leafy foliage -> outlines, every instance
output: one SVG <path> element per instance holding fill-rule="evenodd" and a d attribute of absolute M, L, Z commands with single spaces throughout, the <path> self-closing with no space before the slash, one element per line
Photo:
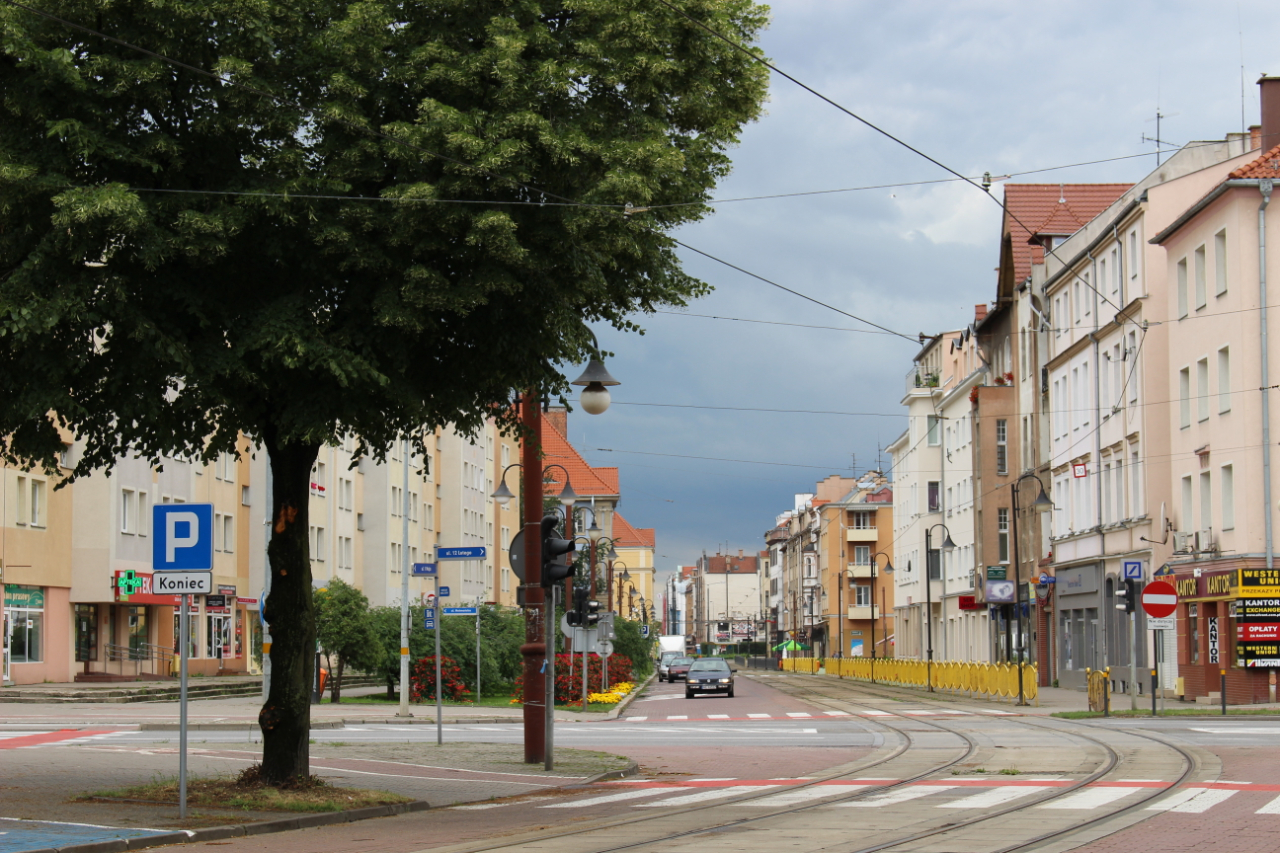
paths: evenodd
<path fill-rule="evenodd" d="M 331 697 L 333 702 L 340 702 L 342 677 L 346 668 L 350 667 L 365 671 L 374 670 L 384 658 L 384 649 L 380 643 L 370 611 L 367 597 L 361 591 L 338 578 L 333 578 L 315 595 L 317 639 L 324 655 L 337 659 L 337 668 L 331 667 Z"/>
<path fill-rule="evenodd" d="M 416 703 L 434 701 L 436 697 L 436 682 L 435 677 L 436 657 L 433 655 L 413 661 L 410 672 L 410 701 Z M 456 661 L 442 655 L 440 659 L 441 691 L 444 698 L 456 702 L 465 701 L 471 694 L 461 677 L 461 670 Z"/>

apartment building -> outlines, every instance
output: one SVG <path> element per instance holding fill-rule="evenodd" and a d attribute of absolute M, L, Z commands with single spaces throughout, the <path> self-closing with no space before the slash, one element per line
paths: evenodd
<path fill-rule="evenodd" d="M 755 640 L 760 617 L 757 607 L 759 602 L 760 564 L 759 554 L 748 555 L 740 549 L 736 556 L 728 554 L 703 555 L 698 561 L 691 576 L 691 592 L 693 599 L 690 631 L 696 636 L 698 645 L 708 644 L 724 645 Z"/>
<path fill-rule="evenodd" d="M 637 619 L 646 614 L 650 619 L 658 617 L 655 582 L 656 532 L 655 528 L 635 528 L 616 510 L 612 517 L 612 547 L 618 556 L 607 569 L 609 586 L 606 591 L 606 601 L 610 603 L 606 608 L 629 619 Z"/>
<path fill-rule="evenodd" d="M 819 509 L 822 519 L 819 535 L 820 575 L 822 590 L 821 631 L 812 632 L 815 648 L 837 657 L 872 657 L 884 657 L 893 655 L 893 620 L 889 616 L 894 598 L 891 578 L 885 574 L 886 567 L 892 565 L 894 550 L 893 491 L 882 472 L 870 471 L 854 482 L 848 492 L 837 500 L 821 504 Z"/>

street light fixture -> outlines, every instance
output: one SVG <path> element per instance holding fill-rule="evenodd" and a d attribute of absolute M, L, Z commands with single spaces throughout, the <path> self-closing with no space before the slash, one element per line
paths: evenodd
<path fill-rule="evenodd" d="M 884 570 L 888 574 L 892 574 L 894 571 L 889 554 L 883 551 L 874 553 L 871 558 L 872 566 L 872 588 L 871 592 L 873 617 L 871 621 L 871 681 L 875 683 L 876 635 L 876 581 L 878 574 L 878 565 L 876 561 L 879 556 L 885 556 L 886 560 Z M 879 614 L 880 619 L 884 618 L 883 606 L 881 606 Z"/>
<path fill-rule="evenodd" d="M 953 551 L 956 547 L 945 524 L 938 523 L 926 529 L 926 568 L 924 572 L 926 591 L 927 663 L 927 683 L 929 692 L 934 692 L 932 677 L 933 648 L 932 641 L 932 568 L 930 557 L 932 552 L 931 541 L 932 531 L 936 528 L 942 528 L 944 535 L 944 539 L 941 545 L 942 550 L 946 552 Z M 939 576 L 942 572 L 941 554 L 938 561 L 939 565 Z"/>
<path fill-rule="evenodd" d="M 597 357 L 593 357 L 580 377 L 570 384 L 577 386 L 585 386 L 580 396 L 580 401 L 584 410 L 590 414 L 600 414 L 607 410 L 611 402 L 611 396 L 606 386 L 615 386 L 620 384 L 618 380 L 614 379 L 605 368 L 603 362 Z"/>
<path fill-rule="evenodd" d="M 1043 483 L 1035 473 L 1028 472 L 1019 477 L 1012 485 L 1012 508 L 1013 522 L 1011 532 L 1013 536 L 1013 555 L 1015 578 L 1015 606 L 1018 625 L 1018 705 L 1023 706 L 1027 705 L 1024 690 L 1024 660 L 1026 637 L 1026 631 L 1023 624 L 1022 587 L 1020 574 L 1019 539 L 1017 526 L 1019 511 L 1018 497 L 1021 483 L 1029 478 L 1035 480 L 1038 486 L 1038 494 L 1030 507 L 1040 512 L 1046 512 L 1054 508 L 1054 504 L 1047 496 Z M 1010 624 L 1006 620 L 1006 629 Z"/>

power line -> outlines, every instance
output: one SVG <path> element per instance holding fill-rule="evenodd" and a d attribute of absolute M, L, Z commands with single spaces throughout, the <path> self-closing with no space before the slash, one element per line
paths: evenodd
<path fill-rule="evenodd" d="M 809 410 L 724 406 L 712 406 L 688 404 L 674 404 L 643 402 L 631 402 L 614 400 L 613 405 L 620 405 L 723 411 L 800 414 L 850 416 L 861 417 L 902 418 L 906 413 L 852 412 L 828 410 Z"/>
<path fill-rule="evenodd" d="M 594 451 L 627 454 L 701 460 L 786 467 L 791 467 L 831 471 L 844 470 L 839 467 L 806 465 L 802 464 L 754 460 L 746 460 L 699 456 L 616 449 L 612 448 L 593 448 Z"/>
<path fill-rule="evenodd" d="M 677 316 L 773 325 L 812 329 L 841 331 L 866 334 L 885 335 L 897 336 L 897 333 L 871 329 L 856 329 L 852 328 L 792 323 L 777 321 L 722 316 L 676 311 L 654 310 L 655 314 L 667 314 Z"/>

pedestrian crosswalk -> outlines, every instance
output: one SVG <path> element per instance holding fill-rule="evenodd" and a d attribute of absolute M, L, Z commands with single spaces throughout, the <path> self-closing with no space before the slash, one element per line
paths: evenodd
<path fill-rule="evenodd" d="M 721 808 L 765 809 L 804 805 L 819 808 L 864 809 L 890 808 L 909 803 L 912 808 L 934 808 L 952 810 L 977 810 L 1001 808 L 1040 798 L 1056 789 L 1069 788 L 1078 781 L 1063 775 L 1011 777 L 961 776 L 899 784 L 897 780 L 868 778 L 831 780 L 814 783 L 808 778 L 761 779 L 709 778 L 673 782 L 642 779 L 621 780 L 594 785 L 590 796 L 535 806 L 550 809 L 578 809 L 596 806 L 651 809 L 672 808 L 720 801 Z M 1249 810 L 1260 815 L 1280 815 L 1280 785 L 1242 782 L 1197 783 L 1171 792 L 1145 807 L 1148 811 L 1199 815 L 1241 795 L 1251 801 Z M 1156 780 L 1123 780 L 1097 782 L 1041 803 L 1030 802 L 1031 808 L 1064 811 L 1113 810 L 1136 802 L 1169 784 Z M 878 792 L 867 793 L 874 788 L 885 788 Z"/>
<path fill-rule="evenodd" d="M 869 709 L 857 711 L 786 712 L 782 714 L 760 713 L 748 713 L 737 716 L 726 714 L 689 715 L 631 715 L 620 717 L 618 722 L 631 723 L 676 721 L 685 722 L 704 720 L 721 722 L 734 721 L 783 720 L 803 720 L 834 719 L 859 717 L 880 718 L 897 716 L 922 717 L 943 717 L 1001 715 L 1013 715 L 1013 712 L 994 709 L 978 709 L 970 710 L 931 708 L 927 709 L 912 709 L 894 712 Z"/>
<path fill-rule="evenodd" d="M 57 746 L 77 745 L 115 736 L 124 732 L 114 730 L 92 729 L 64 729 L 55 731 L 43 730 L 0 730 L 0 749 L 24 749 Z"/>

